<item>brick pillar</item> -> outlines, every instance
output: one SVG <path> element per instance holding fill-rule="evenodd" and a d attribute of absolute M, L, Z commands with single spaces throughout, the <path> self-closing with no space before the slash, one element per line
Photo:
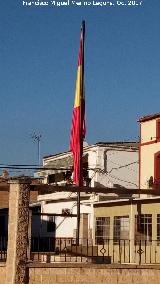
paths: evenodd
<path fill-rule="evenodd" d="M 19 178 L 14 178 L 10 180 L 9 208 L 9 217 L 8 240 L 7 256 L 6 271 L 6 284 L 28 284 L 27 275 L 26 263 L 27 261 L 27 253 L 28 233 L 29 211 L 29 194 L 31 179 L 26 177 Z"/>
<path fill-rule="evenodd" d="M 29 210 L 29 214 L 28 229 L 28 239 L 27 254 L 27 259 L 30 260 L 31 258 L 31 239 L 32 235 L 31 237 L 32 233 L 32 210 Z"/>

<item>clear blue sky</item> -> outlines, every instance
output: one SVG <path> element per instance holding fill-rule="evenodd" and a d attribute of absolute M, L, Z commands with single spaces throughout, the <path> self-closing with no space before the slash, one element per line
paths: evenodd
<path fill-rule="evenodd" d="M 51 6 L 45 7 L 24 7 L 21 0 L 5 0 L 0 2 L 0 96 L 1 100 L 0 107 L 0 163 L 17 164 L 37 164 L 37 146 L 31 138 L 31 134 L 35 131 L 42 134 L 41 151 L 41 156 L 61 152 L 68 150 L 75 85 L 79 44 L 80 26 L 82 20 L 86 20 L 85 71 L 86 97 L 86 117 L 87 131 L 86 140 L 90 144 L 100 141 L 122 141 L 138 139 L 139 131 L 137 120 L 141 116 L 160 111 L 160 0 L 144 0 L 141 6 L 129 6 L 95 7 L 91 6 L 87 7 L 55 7 Z"/>

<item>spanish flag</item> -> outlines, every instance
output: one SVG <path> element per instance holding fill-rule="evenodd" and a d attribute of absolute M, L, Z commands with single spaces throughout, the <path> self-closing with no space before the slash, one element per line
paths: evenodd
<path fill-rule="evenodd" d="M 84 140 L 86 130 L 85 129 L 85 108 L 84 87 L 84 48 L 85 26 L 85 22 L 83 21 L 81 26 L 80 39 L 80 44 L 78 60 L 78 65 L 77 76 L 76 85 L 75 98 L 73 111 L 72 120 L 71 134 L 70 143 L 70 150 L 73 154 L 74 160 L 74 168 L 73 181 L 75 185 L 82 186 L 83 184 L 83 168 L 82 164 L 83 146 L 83 138 Z"/>

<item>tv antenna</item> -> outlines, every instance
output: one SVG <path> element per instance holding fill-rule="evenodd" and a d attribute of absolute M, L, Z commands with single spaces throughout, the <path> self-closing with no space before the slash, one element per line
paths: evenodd
<path fill-rule="evenodd" d="M 40 161 L 40 144 L 42 135 L 40 134 L 35 133 L 37 132 L 33 132 L 33 135 L 32 133 L 31 137 L 35 143 L 36 142 L 37 142 L 38 152 L 38 164 L 40 167 L 41 162 Z"/>

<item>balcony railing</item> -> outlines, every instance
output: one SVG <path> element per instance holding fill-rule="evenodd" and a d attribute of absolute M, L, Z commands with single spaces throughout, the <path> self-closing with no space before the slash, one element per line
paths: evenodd
<path fill-rule="evenodd" d="M 31 261 L 54 262 L 82 262 L 105 263 L 124 263 L 147 264 L 155 264 L 160 263 L 160 240 L 137 240 L 139 241 L 122 239 L 119 240 L 107 239 L 99 244 L 93 244 L 92 240 L 84 239 L 80 239 L 78 246 L 76 243 L 76 239 L 72 238 L 32 238 L 31 247 Z"/>
<path fill-rule="evenodd" d="M 94 244 L 91 239 L 80 239 L 78 245 L 75 238 L 61 238 L 39 237 L 32 237 L 31 241 L 29 241 L 30 247 L 28 255 L 28 261 L 53 263 L 56 262 L 75 262 L 106 263 L 110 264 L 112 263 L 121 264 L 125 263 L 140 264 L 160 264 L 160 240 L 138 240 L 140 241 L 122 239 L 118 240 L 109 239 L 105 239 L 103 244 L 102 239 L 100 244 Z M 0 261 L 6 261 L 7 253 L 7 242 L 6 238 L 0 236 Z"/>

